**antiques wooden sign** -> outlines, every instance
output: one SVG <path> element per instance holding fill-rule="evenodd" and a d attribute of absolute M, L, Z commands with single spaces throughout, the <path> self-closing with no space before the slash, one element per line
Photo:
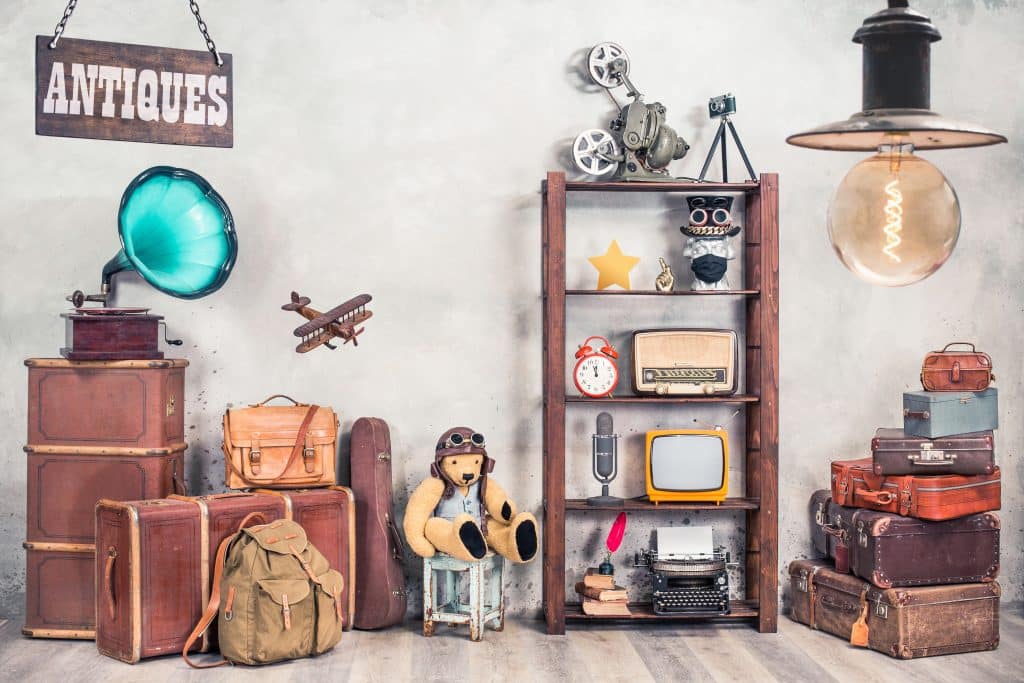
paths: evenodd
<path fill-rule="evenodd" d="M 63 38 L 55 48 L 50 49 L 51 36 L 36 36 L 36 134 L 41 135 L 221 147 L 233 147 L 233 94 L 232 55 L 221 52 L 223 63 L 219 66 L 210 52 Z"/>

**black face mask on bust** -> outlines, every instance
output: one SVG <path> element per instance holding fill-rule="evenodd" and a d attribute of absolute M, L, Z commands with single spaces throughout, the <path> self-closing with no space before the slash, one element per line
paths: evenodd
<path fill-rule="evenodd" d="M 719 281 L 726 274 L 727 268 L 727 259 L 713 254 L 705 254 L 692 260 L 691 264 L 691 268 L 697 278 L 706 283 L 714 283 Z"/>

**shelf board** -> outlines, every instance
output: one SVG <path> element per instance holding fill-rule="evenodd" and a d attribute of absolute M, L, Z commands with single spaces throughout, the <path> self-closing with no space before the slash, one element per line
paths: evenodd
<path fill-rule="evenodd" d="M 758 600 L 732 600 L 730 605 L 731 611 L 729 615 L 713 617 L 684 614 L 660 615 L 654 614 L 652 603 L 629 603 L 631 615 L 625 616 L 588 615 L 583 613 L 580 603 L 565 603 L 565 615 L 566 621 L 607 621 L 611 622 L 634 621 L 646 621 L 650 622 L 671 621 L 741 620 L 757 618 L 759 614 Z"/>
<path fill-rule="evenodd" d="M 759 397 L 752 395 L 737 394 L 729 396 L 674 396 L 670 397 L 654 396 L 618 396 L 596 399 L 573 395 L 565 395 L 565 403 L 590 403 L 595 405 L 606 404 L 682 404 L 719 403 L 727 404 L 750 403 L 755 403 L 759 401 Z"/>
<path fill-rule="evenodd" d="M 701 193 L 716 192 L 753 192 L 759 189 L 759 182 L 751 181 L 739 183 L 681 181 L 566 181 L 565 186 L 566 191 L 633 192 L 697 192 Z"/>
<path fill-rule="evenodd" d="M 758 498 L 735 497 L 725 499 L 720 505 L 712 502 L 665 502 L 657 504 L 647 500 L 646 496 L 624 499 L 622 506 L 614 507 L 592 506 L 587 504 L 587 499 L 565 499 L 565 510 L 577 510 L 618 512 L 623 511 L 661 511 L 738 509 L 755 510 L 759 508 L 760 502 Z"/>
<path fill-rule="evenodd" d="M 760 295 L 760 291 L 755 289 L 733 290 L 707 290 L 703 291 L 677 290 L 662 292 L 655 290 L 576 290 L 565 290 L 565 296 L 689 296 L 733 296 L 752 297 Z"/>

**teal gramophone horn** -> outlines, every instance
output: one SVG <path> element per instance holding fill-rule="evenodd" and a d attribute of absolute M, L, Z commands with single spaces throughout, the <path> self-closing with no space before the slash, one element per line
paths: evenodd
<path fill-rule="evenodd" d="M 78 308 L 86 301 L 106 301 L 111 289 L 111 277 L 120 271 L 135 270 L 152 286 L 165 293 L 179 298 L 194 299 L 213 293 L 227 281 L 236 259 L 237 241 L 231 212 L 220 195 L 200 175 L 185 169 L 160 166 L 143 171 L 129 184 L 122 197 L 118 214 L 118 227 L 122 248 L 103 268 L 101 294 L 87 296 L 77 291 L 69 298 Z"/>

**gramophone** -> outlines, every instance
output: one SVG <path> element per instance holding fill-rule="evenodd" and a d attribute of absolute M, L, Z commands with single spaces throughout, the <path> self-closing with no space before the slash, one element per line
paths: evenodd
<path fill-rule="evenodd" d="M 123 271 L 135 271 L 153 287 L 176 298 L 195 299 L 213 293 L 223 285 L 232 270 L 237 254 L 237 241 L 232 216 L 226 203 L 204 178 L 189 170 L 160 166 L 143 171 L 129 184 L 122 197 L 118 214 L 118 229 L 122 248 L 102 269 L 100 294 L 86 294 L 78 290 L 68 297 L 76 311 L 62 314 L 66 321 L 66 346 L 60 353 L 70 360 L 158 359 L 164 356 L 159 349 L 159 328 L 164 316 L 149 314 L 148 308 L 107 308 L 106 304 L 112 292 L 113 275 Z M 99 302 L 101 307 L 85 307 L 86 302 Z M 166 339 L 169 344 L 180 345 L 180 340 Z"/>

